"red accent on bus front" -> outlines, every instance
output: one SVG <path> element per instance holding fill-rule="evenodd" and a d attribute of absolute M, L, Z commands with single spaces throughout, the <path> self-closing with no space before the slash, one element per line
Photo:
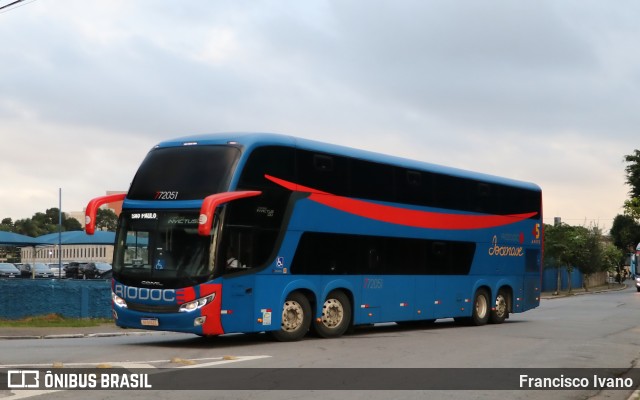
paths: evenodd
<path fill-rule="evenodd" d="M 196 295 L 195 290 L 193 287 L 185 287 L 187 288 L 177 289 L 176 292 L 176 300 L 179 305 L 190 302 L 196 299 Z M 200 297 L 203 297 L 207 295 L 204 295 Z"/>
<path fill-rule="evenodd" d="M 126 194 L 113 194 L 92 199 L 88 204 L 86 208 L 85 219 L 85 230 L 88 235 L 93 235 L 95 232 L 95 228 L 97 211 L 100 206 L 104 204 L 122 201 L 126 198 Z"/>
<path fill-rule="evenodd" d="M 203 201 L 201 208 L 199 219 L 198 233 L 202 236 L 209 236 L 211 229 L 213 216 L 216 208 L 225 203 L 242 198 L 258 196 L 263 192 L 260 191 L 239 191 L 235 192 L 227 192 L 215 194 L 206 197 Z"/>
<path fill-rule="evenodd" d="M 202 308 L 202 315 L 207 317 L 202 327 L 204 335 L 220 335 L 225 333 L 221 323 L 221 311 L 222 289 L 222 284 L 201 284 L 199 297 L 205 297 L 212 293 L 216 293 L 212 303 Z"/>
<path fill-rule="evenodd" d="M 310 193 L 309 199 L 316 202 L 338 210 L 362 217 L 389 223 L 419 228 L 449 230 L 482 229 L 506 225 L 521 221 L 537 215 L 537 212 L 506 215 L 476 215 L 443 213 L 415 210 L 379 204 L 371 202 L 334 195 L 314 189 L 306 187 L 267 175 L 264 177 L 290 190 L 308 192 Z"/>

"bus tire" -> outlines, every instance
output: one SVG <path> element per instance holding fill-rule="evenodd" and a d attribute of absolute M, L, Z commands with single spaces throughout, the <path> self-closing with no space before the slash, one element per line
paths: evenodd
<path fill-rule="evenodd" d="M 478 326 L 485 325 L 489 321 L 490 313 L 490 302 L 488 292 L 484 289 L 478 289 L 474 297 L 472 317 L 471 318 L 471 324 Z"/>
<path fill-rule="evenodd" d="M 494 309 L 490 312 L 490 322 L 494 324 L 500 324 L 504 322 L 508 318 L 509 312 L 509 296 L 505 291 L 501 289 L 496 297 L 495 305 Z"/>
<path fill-rule="evenodd" d="M 311 322 L 311 309 L 309 301 L 302 293 L 296 292 L 292 292 L 287 298 L 283 305 L 282 314 L 281 329 L 270 333 L 277 341 L 286 342 L 301 340 L 305 336 L 309 330 Z"/>
<path fill-rule="evenodd" d="M 351 303 L 348 297 L 341 291 L 331 291 L 325 300 L 322 309 L 322 313 L 316 323 L 315 330 L 318 335 L 325 338 L 333 338 L 341 336 L 349 329 L 352 313 Z"/>

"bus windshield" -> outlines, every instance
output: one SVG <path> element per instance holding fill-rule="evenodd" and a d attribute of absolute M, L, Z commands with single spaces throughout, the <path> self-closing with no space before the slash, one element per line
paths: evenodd
<path fill-rule="evenodd" d="M 137 172 L 127 195 L 127 199 L 140 200 L 201 200 L 209 195 L 226 191 L 229 180 L 240 154 L 239 149 L 229 146 L 193 146 L 158 148 L 150 151 Z"/>
<path fill-rule="evenodd" d="M 114 277 L 125 284 L 169 288 L 184 287 L 204 282 L 212 278 L 214 271 L 214 253 L 209 250 L 214 248 L 217 237 L 217 229 L 212 230 L 214 236 L 204 237 L 197 234 L 198 216 L 195 212 L 184 212 L 132 211 L 121 214 L 120 228 L 117 234 L 113 268 Z M 215 229 L 217 221 L 213 221 Z"/>

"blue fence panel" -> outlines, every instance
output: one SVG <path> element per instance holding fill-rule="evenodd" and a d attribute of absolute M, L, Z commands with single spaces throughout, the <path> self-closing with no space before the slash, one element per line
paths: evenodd
<path fill-rule="evenodd" d="M 542 292 L 552 292 L 557 290 L 557 278 L 558 268 L 548 268 L 543 270 Z M 583 284 L 583 276 L 580 270 L 574 267 L 571 276 L 571 288 L 581 288 Z M 569 286 L 569 274 L 566 267 L 559 267 L 560 272 L 561 282 L 560 290 L 567 290 Z"/>
<path fill-rule="evenodd" d="M 90 280 L 26 279 L 0 279 L 0 318 L 7 319 L 17 319 L 32 316 L 55 313 L 69 318 L 111 318 L 111 280 Z"/>

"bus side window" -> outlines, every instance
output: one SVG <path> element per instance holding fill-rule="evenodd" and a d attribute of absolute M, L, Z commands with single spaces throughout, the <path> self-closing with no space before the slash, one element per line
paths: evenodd
<path fill-rule="evenodd" d="M 315 154 L 313 160 L 314 167 L 317 171 L 328 172 L 333 172 L 333 158 L 325 155 Z"/>
<path fill-rule="evenodd" d="M 421 184 L 422 176 L 420 172 L 411 170 L 407 170 L 406 173 L 406 183 L 410 186 L 415 187 L 419 187 Z"/>
<path fill-rule="evenodd" d="M 499 201 L 499 196 L 495 196 L 492 192 L 492 186 L 486 183 L 477 183 L 476 192 L 476 197 L 473 202 L 475 205 L 475 212 L 489 212 L 491 206 Z"/>
<path fill-rule="evenodd" d="M 336 195 L 346 195 L 348 192 L 348 159 L 344 157 L 330 155 L 302 150 L 298 150 L 296 159 L 297 173 L 297 180 L 299 184 Z"/>
<path fill-rule="evenodd" d="M 435 241 L 431 245 L 430 252 L 428 256 L 429 263 L 433 268 L 433 273 L 440 275 L 446 275 L 450 273 L 450 264 L 448 258 L 448 246 L 446 242 Z"/>
<path fill-rule="evenodd" d="M 380 256 L 378 252 L 375 248 L 369 248 L 368 253 L 368 268 L 370 272 L 374 272 L 378 270 L 380 265 Z"/>

